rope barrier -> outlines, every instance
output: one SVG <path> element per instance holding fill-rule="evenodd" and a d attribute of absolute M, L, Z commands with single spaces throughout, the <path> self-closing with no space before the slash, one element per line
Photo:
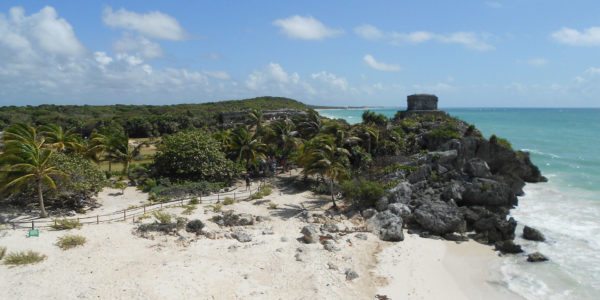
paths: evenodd
<path fill-rule="evenodd" d="M 170 207 L 183 206 L 190 203 L 194 199 L 199 198 L 199 204 L 211 204 L 220 202 L 221 196 L 228 195 L 233 195 L 235 200 L 247 200 L 251 198 L 252 194 L 260 190 L 258 187 L 256 190 L 252 190 L 240 192 L 235 189 L 232 191 L 214 194 L 202 197 L 187 197 L 160 203 L 120 210 L 110 213 L 84 217 L 70 218 L 61 218 L 50 220 L 40 220 L 12 221 L 8 222 L 14 230 L 21 228 L 51 228 L 56 225 L 57 220 L 78 221 L 80 225 L 107 223 L 118 221 L 125 221 L 130 218 L 135 220 L 135 217 L 143 216 L 147 213 Z M 96 219 L 89 221 L 83 221 L 81 220 Z M 247 196 L 242 195 L 247 192 Z M 135 211 L 140 210 L 139 213 Z M 2 230 L 7 228 L 0 228 Z"/>

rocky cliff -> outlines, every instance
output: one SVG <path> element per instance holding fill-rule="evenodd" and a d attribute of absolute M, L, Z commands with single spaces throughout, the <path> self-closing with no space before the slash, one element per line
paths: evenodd
<path fill-rule="evenodd" d="M 391 187 L 386 195 L 377 201 L 375 208 L 363 211 L 370 228 L 378 233 L 383 240 L 401 240 L 402 232 L 397 230 L 398 223 L 424 236 L 437 236 L 459 241 L 470 237 L 484 243 L 496 244 L 497 249 L 506 252 L 518 252 L 519 248 L 511 242 L 515 236 L 516 220 L 509 218 L 509 211 L 518 204 L 517 196 L 522 195 L 525 183 L 546 181 L 538 169 L 531 161 L 528 152 L 514 151 L 508 142 L 494 136 L 489 139 L 484 138 L 478 130 L 464 122 L 446 115 L 434 114 L 420 114 L 396 119 L 393 126 L 401 126 L 409 138 L 407 143 L 411 148 L 406 156 L 395 158 L 397 168 L 389 168 L 383 179 Z"/>

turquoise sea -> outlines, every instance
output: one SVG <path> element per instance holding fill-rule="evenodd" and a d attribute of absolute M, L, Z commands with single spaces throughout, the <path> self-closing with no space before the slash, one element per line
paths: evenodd
<path fill-rule="evenodd" d="M 473 108 L 452 108 L 445 111 L 476 126 L 487 136 L 494 134 L 508 139 L 514 148 L 530 152 L 533 161 L 549 179 L 548 183 L 528 184 L 525 189 L 526 194 L 520 198 L 519 206 L 511 213 L 519 223 L 518 234 L 524 224 L 540 229 L 545 235 L 548 242 L 540 243 L 529 242 L 518 238 L 526 252 L 540 251 L 550 258 L 550 262 L 537 264 L 526 263 L 524 255 L 506 256 L 498 271 L 501 279 L 496 283 L 506 287 L 528 299 L 600 299 L 600 109 Z M 323 116 L 344 119 L 351 123 L 359 123 L 364 110 L 357 109 L 319 110 Z M 372 110 L 391 117 L 401 108 Z"/>

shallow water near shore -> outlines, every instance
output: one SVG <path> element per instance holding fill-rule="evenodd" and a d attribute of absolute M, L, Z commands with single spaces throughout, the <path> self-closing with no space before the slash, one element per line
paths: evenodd
<path fill-rule="evenodd" d="M 525 255 L 506 256 L 498 271 L 509 289 L 528 299 L 596 299 L 600 292 L 600 242 L 600 168 L 600 109 L 557 109 L 471 108 L 467 109 L 446 109 L 450 114 L 476 125 L 486 137 L 494 134 L 508 139 L 515 149 L 529 150 L 533 161 L 549 179 L 549 183 L 529 184 L 525 187 L 525 196 L 520 197 L 519 206 L 510 213 L 520 222 L 516 232 L 520 234 L 524 224 L 540 229 L 545 235 L 548 242 L 538 243 L 517 239 L 527 253 L 540 251 L 551 259 L 549 263 L 527 264 Z M 321 110 L 321 114 L 327 117 L 342 118 L 351 123 L 360 123 L 363 110 Z M 397 109 L 373 109 L 392 118 Z"/>

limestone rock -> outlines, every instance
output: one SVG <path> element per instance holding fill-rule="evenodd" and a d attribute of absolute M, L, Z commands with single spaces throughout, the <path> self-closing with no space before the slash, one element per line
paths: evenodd
<path fill-rule="evenodd" d="M 520 245 L 515 244 L 512 240 L 506 240 L 504 241 L 499 241 L 495 243 L 495 249 L 503 253 L 514 254 L 522 253 L 523 251 Z"/>
<path fill-rule="evenodd" d="M 320 238 L 319 232 L 316 228 L 316 227 L 311 225 L 307 225 L 302 228 L 301 232 L 303 236 L 303 241 L 306 243 L 315 243 L 319 242 L 319 238 Z"/>
<path fill-rule="evenodd" d="M 431 201 L 433 202 L 424 203 L 415 210 L 414 215 L 415 221 L 424 229 L 434 234 L 441 235 L 447 233 L 464 231 L 464 220 L 462 214 L 458 208 L 441 201 Z"/>
<path fill-rule="evenodd" d="M 534 228 L 527 226 L 526 225 L 523 229 L 523 238 L 528 240 L 537 241 L 545 241 L 545 238 L 543 234 L 538 230 Z"/>
<path fill-rule="evenodd" d="M 549 259 L 544 255 L 539 252 L 535 252 L 528 255 L 527 260 L 529 262 L 539 262 L 548 261 Z"/>

